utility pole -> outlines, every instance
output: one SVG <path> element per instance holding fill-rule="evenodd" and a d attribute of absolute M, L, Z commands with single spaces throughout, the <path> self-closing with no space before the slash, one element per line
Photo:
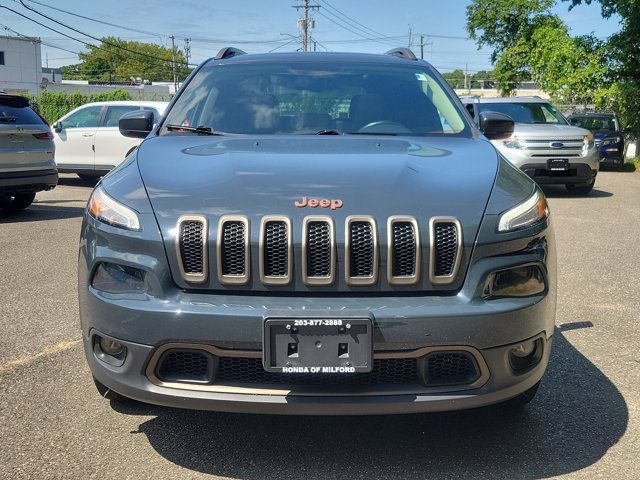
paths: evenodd
<path fill-rule="evenodd" d="M 412 29 L 411 25 L 409 25 L 408 34 L 408 48 L 411 49 L 412 47 Z"/>
<path fill-rule="evenodd" d="M 425 44 L 424 39 L 424 34 L 421 34 L 420 37 L 420 58 L 423 59 L 424 59 L 424 48 Z"/>
<path fill-rule="evenodd" d="M 176 36 L 172 35 L 168 38 L 170 38 L 172 42 L 172 68 L 173 74 L 174 92 L 177 92 L 177 83 L 176 62 L 176 56 L 175 41 L 175 37 Z"/>
<path fill-rule="evenodd" d="M 467 90 L 469 89 L 468 74 L 468 63 L 465 64 L 464 84 L 464 89 Z"/>
<path fill-rule="evenodd" d="M 315 27 L 315 22 L 309 15 L 309 10 L 319 10 L 320 5 L 310 5 L 308 0 L 302 0 L 302 5 L 296 5 L 292 6 L 297 10 L 303 9 L 303 18 L 298 20 L 298 27 L 302 30 L 303 34 L 303 51 L 307 52 L 309 49 L 309 31 Z"/>
<path fill-rule="evenodd" d="M 190 45 L 191 39 L 189 38 L 185 38 L 184 41 L 184 52 L 186 61 L 186 65 L 185 65 L 188 69 L 189 64 L 191 48 Z"/>

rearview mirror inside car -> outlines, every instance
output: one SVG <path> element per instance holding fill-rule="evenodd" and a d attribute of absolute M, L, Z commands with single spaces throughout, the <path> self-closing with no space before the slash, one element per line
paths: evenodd
<path fill-rule="evenodd" d="M 515 124 L 512 118 L 502 113 L 488 111 L 480 113 L 478 122 L 481 132 L 490 140 L 496 140 L 505 139 L 511 137 L 513 133 Z"/>
<path fill-rule="evenodd" d="M 146 110 L 135 110 L 137 111 L 130 112 L 122 116 L 119 121 L 119 130 L 122 135 L 126 137 L 139 138 L 145 138 L 153 130 L 153 112 Z"/>

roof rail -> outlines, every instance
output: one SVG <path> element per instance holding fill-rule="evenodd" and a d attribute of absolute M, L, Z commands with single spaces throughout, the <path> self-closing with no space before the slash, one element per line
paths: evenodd
<path fill-rule="evenodd" d="M 408 48 L 404 47 L 400 47 L 398 48 L 394 48 L 384 53 L 387 55 L 391 55 L 410 60 L 417 60 L 417 58 L 413 52 Z"/>
<path fill-rule="evenodd" d="M 246 54 L 244 51 L 234 47 L 226 47 L 221 49 L 215 57 L 216 60 L 225 59 L 231 58 L 239 55 Z"/>

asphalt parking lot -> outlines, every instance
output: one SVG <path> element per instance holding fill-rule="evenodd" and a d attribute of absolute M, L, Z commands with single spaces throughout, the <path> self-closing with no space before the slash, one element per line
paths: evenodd
<path fill-rule="evenodd" d="M 502 478 L 640 478 L 640 328 L 640 172 L 602 172 L 590 197 L 572 198 L 561 188 L 547 188 L 557 235 L 559 281 L 557 327 L 550 369 L 535 401 L 521 413 L 494 407 L 458 413 L 377 417 L 278 417 L 184 411 L 139 404 L 110 403 L 98 396 L 84 361 L 80 338 L 76 293 L 76 256 L 81 214 L 92 185 L 66 174 L 54 191 L 38 194 L 35 205 L 20 215 L 0 216 L 0 478 L 200 478 L 208 475 L 244 479 L 281 478 Z"/>

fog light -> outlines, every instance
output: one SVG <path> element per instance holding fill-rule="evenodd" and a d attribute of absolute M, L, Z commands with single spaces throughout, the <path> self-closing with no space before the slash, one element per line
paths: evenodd
<path fill-rule="evenodd" d="M 535 351 L 535 341 L 529 341 L 520 344 L 511 351 L 513 355 L 519 358 L 524 358 L 528 356 Z"/>
<path fill-rule="evenodd" d="M 528 340 L 517 345 L 509 351 L 509 361 L 512 368 L 516 373 L 522 373 L 532 368 L 539 363 L 542 358 L 543 348 L 543 343 L 541 337 L 533 340 Z"/>
<path fill-rule="evenodd" d="M 113 263 L 100 263 L 96 269 L 92 281 L 92 286 L 97 289 L 109 293 L 145 293 L 147 289 L 144 271 L 131 267 Z"/>
<path fill-rule="evenodd" d="M 118 358 L 124 356 L 125 351 L 125 347 L 120 343 L 114 340 L 109 339 L 100 337 L 99 344 L 102 352 L 113 357 Z"/>

